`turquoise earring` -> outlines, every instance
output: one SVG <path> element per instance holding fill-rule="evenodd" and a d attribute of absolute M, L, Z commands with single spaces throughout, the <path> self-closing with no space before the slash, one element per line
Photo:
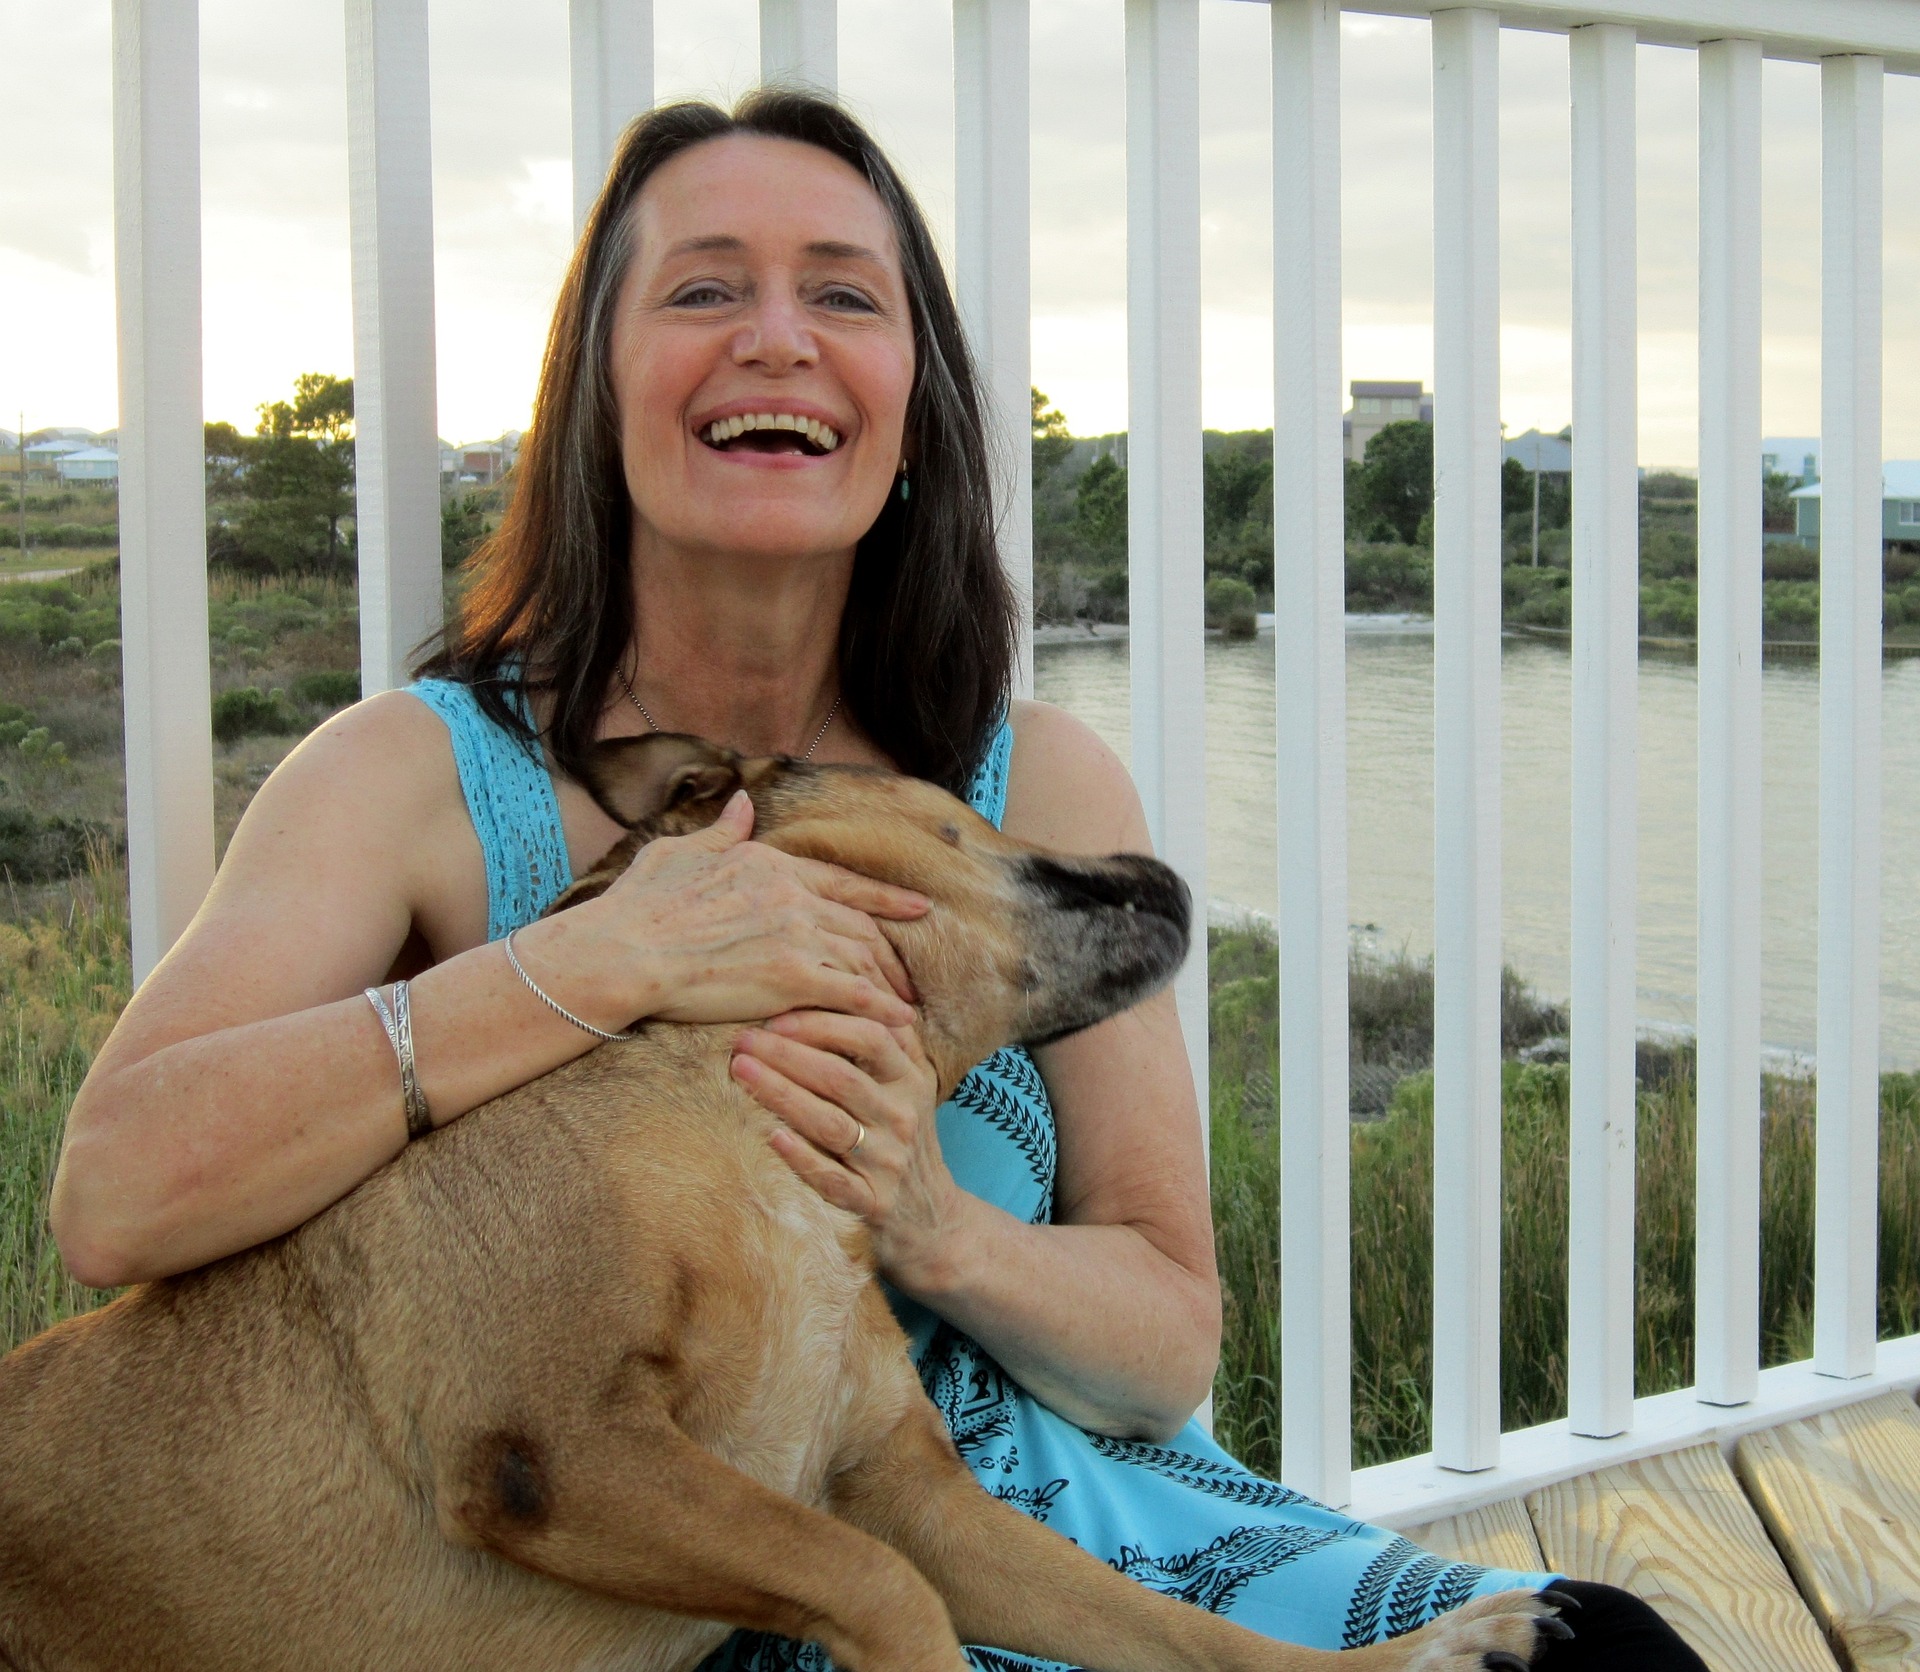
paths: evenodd
<path fill-rule="evenodd" d="M 903 458 L 900 471 L 899 492 L 899 498 L 904 503 L 910 500 L 910 484 L 908 474 L 908 461 Z"/>

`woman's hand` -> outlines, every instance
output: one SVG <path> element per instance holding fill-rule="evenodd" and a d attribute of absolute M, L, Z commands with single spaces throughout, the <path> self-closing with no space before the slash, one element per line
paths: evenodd
<path fill-rule="evenodd" d="M 740 1037 L 732 1062 L 733 1077 L 784 1124 L 771 1135 L 771 1147 L 825 1200 L 861 1217 L 873 1232 L 876 1260 L 883 1274 L 910 1295 L 938 1287 L 954 1257 L 969 1197 L 956 1185 L 940 1151 L 935 1122 L 937 1079 L 915 1030 L 839 1014 L 806 1009 L 782 1015 Z"/>
<path fill-rule="evenodd" d="M 596 900 L 522 929 L 517 944 L 544 986 L 550 972 L 562 996 L 585 988 L 605 995 L 582 1013 L 620 1027 L 642 1016 L 692 1024 L 751 1021 L 799 1008 L 833 1011 L 895 1025 L 911 1021 L 914 993 L 905 969 L 873 918 L 913 919 L 929 909 L 925 898 L 826 863 L 797 857 L 749 840 L 755 815 L 750 797 L 739 791 L 709 829 L 688 836 L 656 839 L 641 849 L 625 873 Z"/>

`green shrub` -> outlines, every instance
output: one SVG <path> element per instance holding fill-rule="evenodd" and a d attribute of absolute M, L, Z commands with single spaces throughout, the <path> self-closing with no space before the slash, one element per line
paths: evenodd
<path fill-rule="evenodd" d="M 1510 624 L 1537 626 L 1565 630 L 1571 626 L 1571 576 L 1569 571 L 1553 567 L 1518 564 L 1505 567 L 1502 573 L 1504 619 Z"/>
<path fill-rule="evenodd" d="M 1765 581 L 1763 585 L 1763 631 L 1767 637 L 1792 640 L 1811 640 L 1817 636 L 1819 619 L 1819 589 L 1817 581 Z"/>
<path fill-rule="evenodd" d="M 296 701 L 335 711 L 357 702 L 360 697 L 360 676 L 357 670 L 338 670 L 328 669 L 300 675 L 293 684 L 292 695 Z"/>
<path fill-rule="evenodd" d="M 1345 580 L 1347 608 L 1356 612 L 1401 611 L 1428 612 L 1432 607 L 1433 564 L 1431 550 L 1408 544 L 1354 542 L 1347 546 Z"/>
<path fill-rule="evenodd" d="M 90 852 L 96 847 L 111 852 L 116 842 L 108 828 L 90 821 L 35 813 L 31 809 L 15 805 L 0 805 L 0 872 L 18 885 L 59 881 L 88 869 Z"/>
<path fill-rule="evenodd" d="M 214 697 L 212 707 L 212 728 L 215 738 L 224 743 L 232 743 L 248 735 L 289 733 L 300 729 L 300 721 L 290 710 L 281 690 L 263 691 L 251 685 L 223 691 Z"/>
<path fill-rule="evenodd" d="M 1692 579 L 1673 578 L 1644 582 L 1640 589 L 1639 632 L 1652 637 L 1691 638 L 1696 635 L 1698 615 L 1697 587 Z"/>
<path fill-rule="evenodd" d="M 1252 587 L 1240 579 L 1222 576 L 1206 582 L 1204 596 L 1204 608 L 1207 626 L 1221 628 L 1230 638 L 1249 638 L 1255 636 L 1257 599 Z"/>

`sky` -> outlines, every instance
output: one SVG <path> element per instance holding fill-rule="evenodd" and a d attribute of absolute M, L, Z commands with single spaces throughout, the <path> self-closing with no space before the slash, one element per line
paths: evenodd
<path fill-rule="evenodd" d="M 285 396 L 301 371 L 352 371 L 341 0 L 202 0 L 205 411 L 251 430 L 258 404 Z M 571 239 L 566 0 L 435 0 L 431 8 L 439 429 L 451 441 L 475 440 L 527 424 L 541 345 Z M 111 427 L 117 420 L 113 325 L 109 0 L 0 0 L 0 320 L 0 425 Z M 1126 426 L 1124 48 L 1121 0 L 1033 0 L 1033 376 L 1083 435 Z M 1432 176 L 1430 39 L 1424 22 L 1347 16 L 1343 28 L 1344 370 L 1348 378 L 1432 378 Z M 1203 413 L 1210 428 L 1271 424 L 1269 61 L 1266 7 L 1237 0 L 1202 0 Z M 1502 408 L 1510 433 L 1570 420 L 1569 111 L 1565 37 L 1502 31 Z M 1640 457 L 1653 466 L 1696 462 L 1697 83 L 1691 52 L 1639 49 Z M 1819 73 L 1812 66 L 1768 63 L 1765 69 L 1763 430 L 1785 436 L 1819 429 Z M 951 247 L 953 52 L 947 0 L 840 0 L 841 92 L 902 166 L 947 249 Z M 1920 158 L 1920 79 L 1887 81 L 1886 454 L 1920 458 L 1920 193 L 1905 189 Z M 756 0 L 655 0 L 658 95 L 730 98 L 753 83 L 758 60 Z"/>

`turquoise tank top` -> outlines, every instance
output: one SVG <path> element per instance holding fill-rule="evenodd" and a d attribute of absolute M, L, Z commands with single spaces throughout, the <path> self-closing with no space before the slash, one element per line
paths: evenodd
<path fill-rule="evenodd" d="M 925 1387 L 946 1422 L 961 1455 L 986 1488 L 1141 1582 L 1274 1638 L 1322 1649 L 1361 1647 L 1408 1631 L 1480 1594 L 1547 1585 L 1555 1575 L 1493 1569 L 1447 1560 L 1244 1469 L 1195 1421 L 1165 1445 L 1113 1439 L 1087 1432 L 1038 1402 L 975 1341 L 914 1302 L 894 1297 Z M 557 801 L 540 755 L 485 718 L 467 686 L 424 680 L 410 689 L 448 723 L 462 788 L 487 860 L 490 939 L 538 916 L 571 881 Z M 1051 1222 L 1057 1145 L 1047 1086 L 1027 1050 L 1008 1046 L 975 1068 L 937 1112 L 937 1132 L 949 1169 L 961 1186 L 1031 1224 Z M 817 1646 L 744 1631 L 727 1640 L 699 1672 L 829 1672 L 831 1661 Z M 1003 722 L 972 782 L 967 801 L 997 828 L 1004 812 L 1014 733 Z M 974 1646 L 967 1658 L 986 1672 L 1052 1668 L 1052 1663 Z"/>

